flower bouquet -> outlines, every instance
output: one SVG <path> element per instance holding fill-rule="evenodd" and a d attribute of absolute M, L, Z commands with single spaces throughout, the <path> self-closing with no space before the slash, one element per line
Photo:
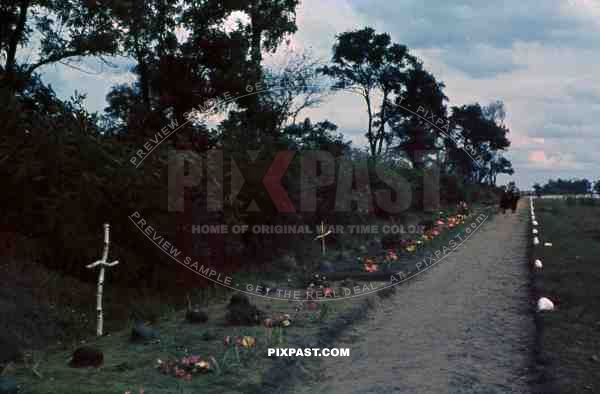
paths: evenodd
<path fill-rule="evenodd" d="M 212 370 L 210 363 L 198 356 L 194 355 L 186 356 L 177 359 L 164 361 L 159 359 L 157 362 L 157 369 L 164 374 L 168 375 L 188 381 L 190 381 L 194 375 L 202 374 L 213 371 Z"/>
<path fill-rule="evenodd" d="M 364 270 L 367 272 L 374 272 L 378 271 L 379 268 L 374 257 L 365 257 L 364 262 Z"/>

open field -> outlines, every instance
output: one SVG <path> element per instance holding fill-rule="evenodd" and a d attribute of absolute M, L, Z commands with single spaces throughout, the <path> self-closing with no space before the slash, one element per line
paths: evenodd
<path fill-rule="evenodd" d="M 536 199 L 535 204 L 541 244 L 532 250 L 532 259 L 540 258 L 543 262 L 543 271 L 532 273 L 535 297 L 544 296 L 554 301 L 558 308 L 554 311 L 537 315 L 537 366 L 540 373 L 539 385 L 535 392 L 554 393 L 600 393 L 600 300 L 600 266 L 598 258 L 600 254 L 600 202 L 590 200 L 562 200 Z M 544 242 L 551 242 L 553 247 L 544 247 Z"/>

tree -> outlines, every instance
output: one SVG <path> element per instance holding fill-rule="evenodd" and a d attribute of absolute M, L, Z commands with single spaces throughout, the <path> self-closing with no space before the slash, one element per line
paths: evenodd
<path fill-rule="evenodd" d="M 596 194 L 600 194 L 600 180 L 599 180 L 595 182 L 594 187 L 594 191 Z"/>
<path fill-rule="evenodd" d="M 176 0 L 113 0 L 112 8 L 120 33 L 121 53 L 130 56 L 138 63 L 134 69 L 139 77 L 138 83 L 143 104 L 146 111 L 150 111 L 152 106 L 150 90 L 152 67 L 156 65 L 157 60 L 161 58 L 163 54 L 175 50 L 177 46 L 177 40 L 174 31 L 178 23 L 176 18 L 181 11 Z"/>
<path fill-rule="evenodd" d="M 368 118 L 366 135 L 372 157 L 381 154 L 383 144 L 387 137 L 386 126 L 392 115 L 390 109 L 390 101 L 393 95 L 403 91 L 402 85 L 406 82 L 408 69 L 415 63 L 415 58 L 408 53 L 408 48 L 403 45 L 392 43 L 388 33 L 378 34 L 369 26 L 360 30 L 352 31 L 339 34 L 336 38 L 336 42 L 333 48 L 332 65 L 321 68 L 324 74 L 337 79 L 334 88 L 339 89 L 347 89 L 360 95 L 363 99 L 366 106 Z M 374 96 L 378 93 L 382 95 L 379 100 Z"/>
<path fill-rule="evenodd" d="M 245 31 L 250 43 L 250 58 L 254 68 L 255 76 L 255 81 L 262 81 L 262 50 L 272 52 L 277 49 L 282 40 L 288 35 L 294 33 L 297 29 L 295 18 L 295 12 L 296 8 L 299 4 L 299 0 L 248 0 L 244 1 L 234 0 L 236 3 L 239 1 L 238 9 L 246 13 L 251 23 L 246 26 Z"/>
<path fill-rule="evenodd" d="M 244 92 L 247 84 L 264 81 L 261 62 L 263 50 L 274 51 L 284 38 L 296 30 L 295 10 L 299 0 L 285 0 L 267 1 L 261 0 L 241 1 L 237 0 L 219 1 L 214 0 L 204 1 L 186 0 L 179 8 L 177 1 L 167 1 L 167 11 L 155 13 L 157 22 L 150 25 L 157 31 L 173 30 L 177 27 L 186 31 L 189 35 L 179 43 L 172 35 L 162 40 L 166 45 L 155 45 L 151 65 L 150 87 L 160 98 L 156 109 L 183 124 L 186 120 L 184 114 L 211 99 L 221 99 L 224 93 Z M 246 109 L 245 123 L 248 134 L 258 136 L 265 119 L 258 119 L 271 110 L 260 106 L 258 95 L 250 95 L 235 102 L 239 109 Z M 239 22 L 232 28 L 226 27 L 223 21 L 237 11 L 244 12 L 248 17 L 248 23 Z M 190 124 L 177 135 L 184 135 Z M 161 43 L 161 38 L 152 39 Z M 164 4 L 163 0 L 156 4 Z"/>
<path fill-rule="evenodd" d="M 21 0 L 16 2 L 3 1 L 0 5 L 0 13 L 2 20 L 0 27 L 0 50 L 5 60 L 4 65 L 0 66 L 0 78 L 15 91 L 21 89 L 34 72 L 42 66 L 59 62 L 63 63 L 70 59 L 85 56 L 97 56 L 117 53 L 117 36 L 109 10 L 104 1 L 89 2 L 84 0 L 49 1 L 45 0 Z M 17 47 L 29 44 L 34 30 L 41 36 L 37 56 L 30 57 L 35 61 L 17 64 Z"/>
<path fill-rule="evenodd" d="M 511 145 L 507 137 L 509 131 L 507 127 L 499 123 L 497 116 L 490 117 L 490 113 L 497 113 L 487 107 L 481 107 L 478 103 L 452 108 L 451 122 L 454 126 L 452 133 L 455 141 L 459 142 L 460 146 L 447 145 L 449 158 L 464 176 L 475 182 L 480 183 L 486 179 L 495 178 L 495 174 L 498 168 L 506 168 L 507 164 L 504 160 L 494 163 L 498 156 L 498 151 L 503 151 Z"/>
<path fill-rule="evenodd" d="M 534 192 L 537 197 L 540 197 L 542 194 L 542 190 L 543 190 L 542 186 L 538 183 L 536 181 L 533 186 Z"/>
<path fill-rule="evenodd" d="M 289 125 L 285 130 L 284 135 L 288 143 L 288 149 L 295 150 L 319 150 L 328 151 L 336 157 L 340 156 L 345 153 L 351 146 L 351 141 L 345 141 L 345 137 L 340 133 L 336 135 L 337 126 L 329 121 L 320 122 L 313 124 L 308 117 L 302 123 Z"/>
<path fill-rule="evenodd" d="M 113 87 L 105 97 L 109 105 L 105 109 L 105 117 L 110 123 L 108 132 L 111 134 L 125 134 L 126 129 L 134 130 L 139 129 L 142 125 L 143 115 L 140 110 L 144 107 L 140 91 L 139 84 L 121 84 Z"/>
<path fill-rule="evenodd" d="M 134 69 L 138 76 L 137 83 L 128 88 L 120 87 L 112 90 L 108 98 L 111 105 L 132 101 L 136 106 L 128 109 L 128 115 L 134 115 L 135 122 L 130 122 L 130 117 L 119 121 L 126 126 L 129 134 L 144 134 L 146 129 L 153 129 L 166 119 L 173 121 L 182 126 L 176 138 L 186 138 L 197 130 L 197 122 L 188 122 L 184 114 L 204 104 L 208 100 L 217 98 L 225 92 L 241 91 L 242 81 L 246 81 L 249 67 L 247 56 L 249 47 L 241 27 L 227 32 L 222 21 L 240 6 L 234 2 L 206 1 L 144 0 L 125 2 L 113 0 L 113 10 L 121 35 L 120 45 L 123 52 L 133 58 L 137 63 Z M 122 109 L 109 107 L 106 112 L 111 117 L 124 115 Z M 178 29 L 188 32 L 187 36 L 178 40 L 174 32 Z"/>
<path fill-rule="evenodd" d="M 495 154 L 493 159 L 490 164 L 488 175 L 489 185 L 496 185 L 497 174 L 503 174 L 512 175 L 514 174 L 514 170 L 510 161 L 500 154 Z"/>
<path fill-rule="evenodd" d="M 592 183 L 588 180 L 584 178 L 582 179 L 563 179 L 559 178 L 556 180 L 550 179 L 546 184 L 542 186 L 542 192 L 546 194 L 587 194 L 591 192 Z"/>
<path fill-rule="evenodd" d="M 504 103 L 500 100 L 496 100 L 491 103 L 487 106 L 482 109 L 484 117 L 488 119 L 492 120 L 501 125 L 504 125 L 504 121 L 506 117 L 506 111 Z"/>
<path fill-rule="evenodd" d="M 390 121 L 394 132 L 393 136 L 398 142 L 395 150 L 405 153 L 414 167 L 420 167 L 423 163 L 417 156 L 422 152 L 429 152 L 436 149 L 436 141 L 440 135 L 439 126 L 434 123 L 439 119 L 446 119 L 446 107 L 445 103 L 448 99 L 443 91 L 444 84 L 437 81 L 433 75 L 425 70 L 421 62 L 416 62 L 414 68 L 408 71 L 405 86 L 397 86 L 403 90 L 396 90 L 396 105 L 390 108 Z M 428 119 L 434 118 L 433 122 Z"/>
<path fill-rule="evenodd" d="M 299 114 L 304 110 L 319 105 L 327 95 L 331 93 L 327 86 L 324 76 L 318 72 L 321 66 L 320 62 L 316 60 L 307 52 L 297 53 L 290 51 L 284 60 L 284 64 L 267 69 L 265 73 L 265 79 L 268 85 L 274 88 L 260 95 L 265 104 L 277 109 L 281 115 L 279 127 L 289 124 L 294 125 Z"/>

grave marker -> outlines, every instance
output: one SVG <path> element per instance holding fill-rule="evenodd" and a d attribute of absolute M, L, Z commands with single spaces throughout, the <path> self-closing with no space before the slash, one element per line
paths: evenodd
<path fill-rule="evenodd" d="M 106 222 L 104 225 L 104 247 L 102 257 L 102 259 L 86 266 L 86 268 L 91 269 L 100 266 L 100 270 L 98 279 L 97 296 L 97 336 L 103 336 L 103 317 L 102 300 L 105 271 L 105 267 L 112 267 L 118 264 L 118 260 L 111 262 L 107 262 L 110 242 L 110 225 Z"/>

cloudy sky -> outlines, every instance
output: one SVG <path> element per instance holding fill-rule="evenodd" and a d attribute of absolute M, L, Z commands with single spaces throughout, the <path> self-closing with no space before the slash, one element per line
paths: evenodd
<path fill-rule="evenodd" d="M 542 182 L 551 177 L 584 177 L 600 180 L 600 161 L 593 158 L 600 149 L 600 135 L 595 122 L 600 118 L 600 0 L 506 0 L 499 2 L 476 0 L 447 1 L 443 0 L 303 0 L 297 15 L 298 31 L 289 44 L 295 50 L 310 50 L 317 58 L 328 59 L 336 33 L 370 26 L 381 32 L 388 32 L 394 41 L 407 45 L 446 86 L 451 105 L 461 105 L 477 101 L 484 104 L 499 99 L 505 103 L 512 144 L 507 155 L 512 161 L 517 173 L 513 178 L 522 189 L 529 188 L 535 181 Z M 88 95 L 87 104 L 91 110 L 102 110 L 105 105 L 104 98 L 110 86 L 131 80 L 126 61 L 117 60 L 114 68 L 101 67 L 91 62 L 84 64 L 90 75 L 64 66 L 50 66 L 42 70 L 44 79 L 51 83 L 61 97 L 69 97 L 75 89 Z M 327 118 L 338 125 L 357 143 L 361 143 L 365 121 L 360 100 L 355 97 L 340 95 L 332 98 L 320 108 L 306 114 L 317 120 Z"/>

